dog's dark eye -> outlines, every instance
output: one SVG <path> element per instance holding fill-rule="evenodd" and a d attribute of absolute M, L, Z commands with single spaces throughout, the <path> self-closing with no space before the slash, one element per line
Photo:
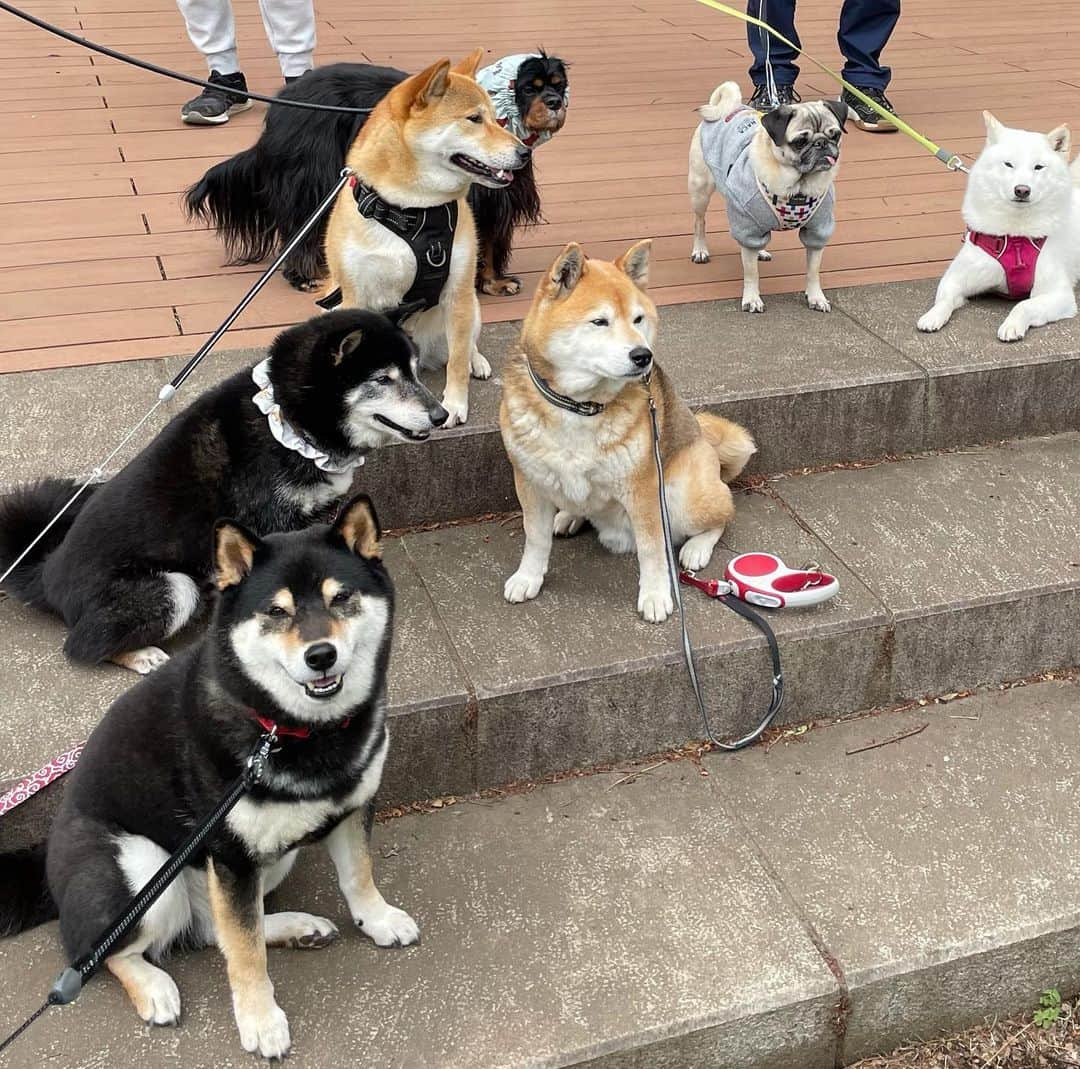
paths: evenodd
<path fill-rule="evenodd" d="M 633 323 L 636 325 L 642 323 L 644 319 L 644 314 L 639 314 L 634 318 Z"/>
<path fill-rule="evenodd" d="M 807 144 L 809 139 L 807 135 L 800 135 L 793 139 L 791 143 L 794 147 L 801 148 Z"/>
<path fill-rule="evenodd" d="M 288 616 L 289 614 L 286 609 L 278 605 L 271 605 L 267 610 L 266 615 L 272 618 L 280 619 Z"/>
<path fill-rule="evenodd" d="M 609 325 L 609 320 L 604 317 L 599 317 L 591 320 L 592 325 L 600 327 L 605 327 Z"/>
<path fill-rule="evenodd" d="M 1041 164 L 1036 164 L 1033 169 L 1037 171 L 1043 170 L 1045 165 Z"/>
<path fill-rule="evenodd" d="M 348 602 L 352 595 L 350 591 L 343 589 L 334 594 L 331 600 L 331 605 L 338 606 L 342 605 Z"/>
<path fill-rule="evenodd" d="M 389 385 L 393 381 L 390 376 L 384 374 L 374 378 L 374 383 L 381 385 Z"/>
<path fill-rule="evenodd" d="M 467 120 L 472 123 L 478 124 L 482 123 L 483 119 L 481 114 L 468 115 Z"/>
<path fill-rule="evenodd" d="M 1013 166 L 1012 162 L 1004 161 L 1004 166 L 1012 170 Z"/>

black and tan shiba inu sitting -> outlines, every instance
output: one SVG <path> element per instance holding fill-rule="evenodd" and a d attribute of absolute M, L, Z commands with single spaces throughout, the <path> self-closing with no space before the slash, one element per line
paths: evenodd
<path fill-rule="evenodd" d="M 10 577 L 5 588 L 24 602 L 59 614 L 70 629 L 64 649 L 72 660 L 90 664 L 110 660 L 144 674 L 168 660 L 159 643 L 184 627 L 198 612 L 209 571 L 206 535 L 217 516 L 231 515 L 259 534 L 299 529 L 320 518 L 346 496 L 367 451 L 393 440 L 419 441 L 445 422 L 448 415 L 417 377 L 417 350 L 397 321 L 415 308 L 407 305 L 388 316 L 353 310 L 323 315 L 282 332 L 270 347 L 268 359 L 225 380 L 176 416 L 139 455 L 113 478 L 85 493 Z M 74 492 L 75 479 L 50 479 L 21 488 L 0 501 L 0 570 L 23 550 Z"/>
<path fill-rule="evenodd" d="M 163 1026 L 179 1022 L 181 997 L 170 975 L 153 962 L 174 944 L 217 945 L 226 961 L 236 1022 L 244 1049 L 274 1059 L 290 1050 L 290 1030 L 267 972 L 266 946 L 322 947 L 339 934 L 331 920 L 298 912 L 264 914 L 263 897 L 286 877 L 302 845 L 322 841 L 330 854 L 352 919 L 377 945 L 406 947 L 420 938 L 414 919 L 385 901 L 373 882 L 369 842 L 373 805 L 388 747 L 384 700 L 394 606 L 392 583 L 380 560 L 379 524 L 366 496 L 347 504 L 334 524 L 261 539 L 232 521 L 219 521 L 214 536 L 214 572 L 219 598 L 205 638 L 118 698 L 93 733 L 75 769 L 45 845 L 0 857 L 0 933 L 13 934 L 56 916 L 70 962 L 89 952 L 130 900 L 225 795 L 263 731 L 275 723 L 280 738 L 260 782 L 245 794 L 206 845 L 105 960 L 145 1022 Z"/>

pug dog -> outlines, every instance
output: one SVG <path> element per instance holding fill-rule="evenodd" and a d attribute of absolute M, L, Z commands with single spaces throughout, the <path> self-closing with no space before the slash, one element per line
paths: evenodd
<path fill-rule="evenodd" d="M 758 260 L 772 260 L 767 248 L 773 230 L 797 229 L 807 253 L 806 296 L 810 309 L 828 313 L 832 308 L 820 285 L 820 268 L 823 251 L 835 228 L 834 183 L 838 168 L 839 148 L 849 107 L 840 100 L 822 100 L 782 106 L 762 115 L 743 104 L 738 84 L 726 81 L 714 91 L 708 104 L 697 109 L 703 120 L 693 135 L 689 159 L 688 188 L 695 219 L 692 262 L 708 263 L 710 256 L 706 241 L 706 212 L 713 193 L 718 188 L 725 198 L 731 235 L 740 246 L 743 271 L 742 310 L 760 314 L 766 308 L 759 292 Z"/>

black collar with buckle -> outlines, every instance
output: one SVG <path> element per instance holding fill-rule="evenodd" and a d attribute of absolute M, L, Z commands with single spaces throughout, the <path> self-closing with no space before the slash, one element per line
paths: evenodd
<path fill-rule="evenodd" d="M 373 188 L 354 175 L 349 181 L 359 214 L 380 224 L 408 242 L 416 263 L 416 272 L 412 285 L 399 301 L 401 305 L 422 301 L 425 312 L 437 305 L 449 277 L 454 237 L 458 218 L 458 201 L 454 200 L 426 208 L 397 206 L 387 201 Z M 339 288 L 315 303 L 328 310 L 340 305 L 342 296 Z"/>
<path fill-rule="evenodd" d="M 555 406 L 579 415 L 590 417 L 600 414 L 607 407 L 603 403 L 591 401 L 579 401 L 555 391 L 546 380 L 536 373 L 526 357 L 526 366 L 533 383 L 539 392 L 547 401 Z"/>

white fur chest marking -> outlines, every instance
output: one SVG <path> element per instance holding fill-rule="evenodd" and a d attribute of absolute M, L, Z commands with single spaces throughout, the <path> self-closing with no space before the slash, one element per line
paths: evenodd
<path fill-rule="evenodd" d="M 630 477 L 642 460 L 642 450 L 631 429 L 632 419 L 607 420 L 597 428 L 593 417 L 567 416 L 550 427 L 535 417 L 526 405 L 512 413 L 512 438 L 508 445 L 508 451 L 519 468 L 534 485 L 543 489 L 554 503 L 563 508 L 576 510 L 585 515 L 625 496 Z"/>
<path fill-rule="evenodd" d="M 253 857 L 274 859 L 285 853 L 308 835 L 325 825 L 332 818 L 363 807 L 375 794 L 380 782 L 389 742 L 387 734 L 379 751 L 375 754 L 350 794 L 339 803 L 328 799 L 277 801 L 257 801 L 245 796 L 236 805 L 226 818 L 229 828 L 246 846 Z M 361 764 L 366 757 L 366 753 L 361 756 Z"/>
<path fill-rule="evenodd" d="M 327 473 L 323 482 L 302 487 L 287 483 L 279 488 L 279 496 L 289 503 L 298 507 L 308 515 L 313 515 L 346 494 L 351 487 L 355 472 L 352 470 L 338 473 Z"/>

